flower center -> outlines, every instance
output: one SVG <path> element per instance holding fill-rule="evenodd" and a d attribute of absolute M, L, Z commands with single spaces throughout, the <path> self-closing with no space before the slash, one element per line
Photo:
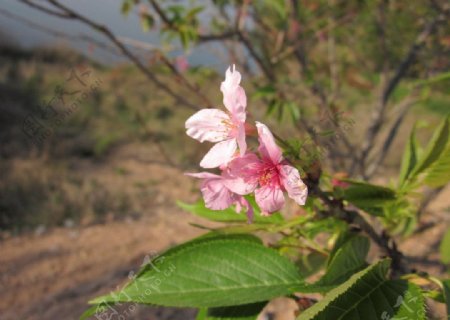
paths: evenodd
<path fill-rule="evenodd" d="M 261 170 L 258 181 L 260 185 L 261 186 L 265 186 L 267 185 L 274 186 L 279 184 L 279 175 L 277 171 L 277 168 L 273 166 L 269 166 Z"/>
<path fill-rule="evenodd" d="M 237 132 L 237 125 L 230 119 L 224 119 L 220 121 L 225 127 L 227 130 L 229 136 L 232 136 L 236 134 Z"/>

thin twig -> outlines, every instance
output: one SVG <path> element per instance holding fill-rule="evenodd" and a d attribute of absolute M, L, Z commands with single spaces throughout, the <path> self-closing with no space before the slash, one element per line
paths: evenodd
<path fill-rule="evenodd" d="M 346 210 L 341 200 L 331 198 L 316 185 L 311 185 L 309 189 L 312 195 L 316 195 L 320 199 L 328 206 L 329 213 L 330 215 L 356 225 L 368 235 L 375 243 L 378 247 L 384 251 L 386 255 L 392 259 L 392 263 L 391 267 L 393 271 L 393 276 L 396 277 L 396 276 L 410 272 L 409 268 L 406 265 L 404 259 L 404 255 L 399 251 L 395 242 L 384 230 L 381 235 L 377 232 L 365 218 L 359 212 L 355 211 Z"/>
<path fill-rule="evenodd" d="M 402 79 L 415 61 L 418 53 L 424 45 L 427 38 L 428 38 L 439 23 L 444 20 L 444 14 L 439 14 L 434 19 L 427 23 L 423 29 L 415 39 L 408 52 L 398 67 L 394 74 L 386 84 L 382 92 L 376 108 L 372 116 L 372 120 L 367 130 L 365 139 L 361 149 L 360 157 L 356 157 L 352 165 L 352 174 L 358 164 L 360 173 L 364 173 L 367 158 L 374 145 L 374 142 L 380 131 L 385 117 L 385 111 L 390 97 Z"/>
<path fill-rule="evenodd" d="M 400 109 L 399 114 L 390 129 L 381 149 L 377 154 L 376 158 L 372 161 L 371 161 L 364 174 L 365 179 L 370 179 L 377 170 L 384 160 L 394 140 L 397 135 L 397 133 L 409 110 L 417 101 L 417 99 L 413 97 L 408 97 L 397 107 Z"/>
<path fill-rule="evenodd" d="M 46 0 L 65 14 L 64 16 L 56 15 L 61 18 L 65 18 L 74 19 L 80 21 L 106 36 L 119 50 L 122 54 L 135 64 L 136 67 L 150 80 L 154 83 L 162 90 L 175 99 L 180 104 L 194 110 L 199 110 L 198 106 L 189 102 L 182 96 L 178 94 L 170 88 L 148 69 L 143 64 L 112 32 L 105 26 L 97 23 L 79 13 L 60 3 L 56 0 Z M 51 15 L 55 15 L 53 11 L 51 12 L 45 11 L 39 6 L 32 6 Z M 24 1 L 25 4 L 30 5 L 30 1 Z"/>
<path fill-rule="evenodd" d="M 197 38 L 199 42 L 220 41 L 232 38 L 238 34 L 233 30 L 229 30 L 219 34 L 198 34 Z M 177 32 L 180 31 L 177 25 L 173 23 L 173 22 L 166 14 L 157 1 L 153 0 L 149 0 L 149 2 L 166 27 Z"/>
<path fill-rule="evenodd" d="M 79 40 L 95 44 L 98 47 L 108 52 L 118 56 L 123 56 L 117 52 L 115 48 L 84 34 L 74 35 L 69 34 L 53 29 L 47 27 L 40 24 L 18 15 L 5 9 L 0 8 L 0 14 L 6 17 L 20 22 L 31 28 L 41 31 L 55 37 L 67 39 L 76 41 L 80 41 Z"/>
<path fill-rule="evenodd" d="M 73 19 L 74 18 L 71 14 L 65 13 L 67 12 L 54 11 L 44 6 L 37 4 L 30 0 L 18 0 L 21 2 L 29 6 L 34 8 L 51 15 L 61 18 L 69 19 Z"/>

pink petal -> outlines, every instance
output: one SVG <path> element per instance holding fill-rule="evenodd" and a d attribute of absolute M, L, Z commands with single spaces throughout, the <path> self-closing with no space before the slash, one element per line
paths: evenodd
<path fill-rule="evenodd" d="M 235 65 L 233 65 L 232 68 L 230 67 L 226 70 L 225 79 L 221 84 L 220 90 L 223 92 L 228 92 L 233 91 L 239 86 L 241 79 L 241 74 L 235 69 Z"/>
<path fill-rule="evenodd" d="M 246 117 L 245 110 L 247 102 L 246 95 L 244 89 L 239 85 L 241 80 L 241 74 L 235 70 L 235 66 L 233 64 L 233 68 L 228 68 L 226 72 L 225 81 L 223 81 L 220 88 L 224 96 L 223 101 L 226 108 L 231 112 L 232 118 L 240 122 L 244 122 Z"/>
<path fill-rule="evenodd" d="M 179 56 L 175 58 L 175 65 L 178 71 L 182 73 L 183 73 L 189 69 L 189 63 L 186 57 L 184 56 Z"/>
<path fill-rule="evenodd" d="M 239 214 L 241 212 L 242 208 L 245 208 L 248 221 L 248 223 L 252 223 L 253 222 L 254 214 L 253 208 L 249 202 L 242 196 L 238 196 L 238 198 L 236 201 L 236 210 Z"/>
<path fill-rule="evenodd" d="M 231 115 L 234 120 L 241 123 L 246 121 L 246 108 L 247 100 L 245 92 L 242 87 L 238 86 L 234 91 L 224 92 L 224 97 L 223 102 L 225 106 L 229 111 Z"/>
<path fill-rule="evenodd" d="M 280 169 L 281 176 L 281 180 L 285 189 L 288 193 L 289 197 L 293 199 L 297 203 L 300 205 L 304 205 L 306 201 L 308 193 L 307 187 L 301 179 L 299 173 L 297 169 L 289 165 L 283 165 Z"/>
<path fill-rule="evenodd" d="M 186 121 L 185 126 L 187 130 L 187 135 L 201 142 L 208 141 L 213 142 L 217 142 L 222 141 L 228 138 L 230 133 L 230 127 L 227 123 L 231 124 L 231 120 L 229 116 L 224 112 L 218 109 L 202 109 L 193 115 Z"/>
<path fill-rule="evenodd" d="M 238 132 L 237 137 L 236 137 L 239 148 L 240 154 L 242 156 L 246 153 L 247 147 L 246 140 L 245 125 L 243 122 L 238 128 Z"/>
<path fill-rule="evenodd" d="M 226 187 L 231 191 L 239 195 L 244 195 L 249 194 L 254 191 L 257 186 L 257 182 L 251 182 L 249 183 L 245 181 L 243 177 L 239 176 L 234 176 L 228 173 L 224 173 L 223 176 L 223 180 Z"/>
<path fill-rule="evenodd" d="M 259 170 L 263 165 L 260 159 L 256 155 L 252 153 L 248 153 L 241 157 L 237 157 L 230 162 L 228 166 L 229 169 L 227 173 L 226 181 L 227 187 L 235 193 L 243 195 L 248 194 L 254 191 L 257 186 L 259 177 Z"/>
<path fill-rule="evenodd" d="M 221 178 L 221 176 L 212 173 L 206 172 L 201 172 L 199 173 L 184 173 L 184 175 L 189 176 L 196 178 L 203 179 L 210 179 Z"/>
<path fill-rule="evenodd" d="M 279 164 L 282 159 L 282 151 L 277 145 L 273 136 L 267 126 L 259 122 L 256 122 L 256 126 L 258 131 L 260 145 L 258 149 L 264 159 L 270 161 L 274 164 Z"/>
<path fill-rule="evenodd" d="M 201 187 L 201 191 L 203 196 L 206 207 L 213 210 L 223 210 L 227 208 L 234 203 L 234 195 L 227 189 L 223 183 L 221 177 L 214 179 L 205 179 Z"/>
<path fill-rule="evenodd" d="M 284 197 L 282 190 L 278 187 L 272 187 L 267 185 L 255 190 L 255 198 L 258 205 L 261 209 L 261 215 L 267 215 L 274 212 L 279 210 L 283 207 L 285 202 Z"/>
<path fill-rule="evenodd" d="M 237 144 L 235 139 L 229 139 L 215 144 L 203 158 L 200 163 L 200 166 L 204 168 L 215 168 L 228 163 L 233 157 L 235 153 L 237 148 Z"/>

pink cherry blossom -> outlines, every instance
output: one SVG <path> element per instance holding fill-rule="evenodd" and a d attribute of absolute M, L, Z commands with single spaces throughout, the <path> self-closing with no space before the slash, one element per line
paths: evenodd
<path fill-rule="evenodd" d="M 261 158 L 252 153 L 248 153 L 243 156 L 235 158 L 229 165 L 231 177 L 240 177 L 244 182 L 235 183 L 239 180 L 228 179 L 226 183 L 227 187 L 232 191 L 238 194 L 244 195 L 255 191 L 255 198 L 257 203 L 261 209 L 264 216 L 279 210 L 283 207 L 285 202 L 284 191 L 296 202 L 301 205 L 305 204 L 308 192 L 307 188 L 301 179 L 298 170 L 294 167 L 290 165 L 283 159 L 281 150 L 277 145 L 271 132 L 264 124 L 256 122 L 259 138 L 259 151 Z"/>
<path fill-rule="evenodd" d="M 201 191 L 203 196 L 206 207 L 213 210 L 223 210 L 228 208 L 232 205 L 235 205 L 238 213 L 244 208 L 248 219 L 248 222 L 251 223 L 253 219 L 253 209 L 249 202 L 244 197 L 233 192 L 228 189 L 227 185 L 231 180 L 240 180 L 229 176 L 226 170 L 221 175 L 213 174 L 208 172 L 192 173 L 186 173 L 186 175 L 202 179 Z M 235 181 L 233 185 L 238 186 L 240 182 Z"/>
<path fill-rule="evenodd" d="M 184 56 L 179 56 L 175 58 L 175 65 L 177 70 L 182 73 L 186 72 L 189 68 L 189 63 L 186 57 Z"/>
<path fill-rule="evenodd" d="M 217 109 L 203 109 L 194 114 L 186 121 L 185 126 L 187 130 L 187 135 L 201 142 L 207 141 L 216 143 L 204 157 L 200 162 L 200 166 L 204 168 L 215 168 L 228 163 L 236 154 L 237 149 L 239 146 L 240 155 L 244 155 L 247 148 L 245 137 L 246 103 L 246 97 L 244 89 L 240 86 L 241 74 L 235 70 L 234 64 L 232 69 L 228 68 L 225 78 L 221 85 L 221 90 L 223 94 L 223 102 L 228 112 Z"/>

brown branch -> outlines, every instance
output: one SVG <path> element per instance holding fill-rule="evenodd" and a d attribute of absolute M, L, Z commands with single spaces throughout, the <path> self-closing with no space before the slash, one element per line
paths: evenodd
<path fill-rule="evenodd" d="M 177 78 L 181 80 L 184 85 L 190 90 L 193 92 L 195 92 L 204 103 L 206 107 L 212 107 L 213 103 L 201 92 L 198 86 L 199 85 L 194 85 L 192 84 L 183 76 L 174 65 L 165 55 L 161 55 L 160 57 L 162 61 L 172 72 Z"/>
<path fill-rule="evenodd" d="M 153 8 L 156 12 L 167 28 L 171 29 L 171 30 L 179 32 L 180 30 L 166 14 L 162 8 L 156 0 L 149 0 L 149 1 Z M 220 41 L 232 38 L 238 34 L 235 31 L 231 30 L 220 34 L 198 34 L 198 41 L 203 42 L 216 41 Z"/>
<path fill-rule="evenodd" d="M 364 178 L 368 179 L 373 176 L 373 175 L 377 170 L 382 163 L 386 156 L 394 140 L 397 135 L 397 133 L 409 110 L 417 101 L 416 98 L 410 97 L 402 102 L 399 106 L 400 112 L 396 119 L 392 125 L 380 151 L 377 154 L 375 160 L 371 162 L 364 174 Z"/>
<path fill-rule="evenodd" d="M 361 213 L 351 210 L 346 210 L 342 201 L 338 199 L 331 198 L 316 185 L 310 185 L 309 188 L 311 195 L 315 195 L 327 205 L 329 211 L 324 213 L 327 215 L 346 221 L 347 223 L 356 225 L 367 234 L 370 238 L 386 255 L 392 259 L 391 269 L 393 270 L 393 278 L 403 274 L 411 272 L 405 263 L 404 256 L 398 249 L 395 241 L 384 231 L 380 235 L 364 217 Z"/>
<path fill-rule="evenodd" d="M 0 9 L 0 14 L 6 17 L 22 23 L 27 26 L 40 31 L 48 34 L 55 37 L 67 39 L 76 41 L 80 40 L 95 44 L 99 48 L 118 56 L 123 56 L 114 50 L 115 48 L 84 34 L 74 35 L 69 34 L 56 30 L 49 28 L 35 22 L 29 20 L 23 17 L 13 13 L 5 9 Z"/>
<path fill-rule="evenodd" d="M 360 173 L 364 173 L 367 158 L 374 145 L 374 142 L 380 131 L 385 117 L 385 111 L 390 97 L 402 79 L 415 61 L 418 53 L 424 45 L 426 40 L 431 34 L 440 22 L 445 18 L 444 14 L 438 14 L 432 21 L 428 22 L 416 38 L 409 50 L 392 77 L 387 83 L 382 91 L 377 107 L 372 116 L 372 120 L 367 130 L 365 139 L 361 151 L 360 156 L 356 159 L 352 165 L 352 174 L 355 170 L 358 164 Z"/>
<path fill-rule="evenodd" d="M 312 81 L 311 85 L 306 86 L 312 96 L 317 98 L 320 108 L 324 112 L 328 112 L 330 103 L 324 90 L 316 80 L 312 76 L 312 74 L 309 68 L 309 64 L 306 53 L 301 41 L 297 41 L 297 42 L 293 44 L 293 53 L 300 67 L 300 73 L 303 78 L 311 79 Z M 348 138 L 346 134 L 339 125 L 335 125 L 334 129 L 338 130 L 340 135 L 341 139 L 339 139 L 344 145 L 348 153 L 355 154 L 355 148 Z M 291 0 L 291 6 L 292 8 L 290 17 L 291 21 L 298 22 L 298 16 L 300 9 L 300 3 L 295 0 Z M 333 152 L 340 149 L 339 145 L 331 145 L 329 150 Z M 333 69 L 333 75 L 336 75 L 336 70 Z M 334 21 L 332 22 L 335 24 L 338 22 Z"/>
<path fill-rule="evenodd" d="M 29 6 L 51 15 L 61 18 L 70 19 L 76 18 L 70 14 L 63 12 L 58 11 L 54 11 L 44 6 L 39 5 L 30 0 L 18 0 L 21 2 Z"/>
<path fill-rule="evenodd" d="M 245 14 L 250 1 L 246 0 L 238 10 L 238 12 L 235 23 L 236 30 L 239 41 L 242 43 L 261 70 L 270 82 L 275 82 L 276 78 L 274 73 L 272 69 L 267 66 L 263 59 L 259 55 L 254 46 L 252 42 L 251 42 L 247 33 L 243 27 L 244 23 Z"/>
<path fill-rule="evenodd" d="M 75 19 L 87 25 L 106 36 L 119 50 L 127 58 L 150 80 L 156 85 L 179 103 L 191 109 L 196 110 L 200 109 L 196 105 L 192 104 L 183 97 L 172 90 L 147 68 L 146 68 L 140 60 L 105 26 L 97 23 L 75 11 L 60 3 L 56 0 L 46 0 L 55 7 L 64 12 L 66 16 L 70 16 L 70 19 Z M 38 5 L 33 7 L 37 9 L 43 11 Z M 25 4 L 30 5 L 30 1 L 24 1 Z M 65 16 L 60 18 L 66 18 Z"/>
<path fill-rule="evenodd" d="M 419 206 L 418 213 L 419 220 L 420 218 L 434 199 L 442 192 L 445 187 L 446 186 L 442 186 L 435 189 L 433 189 L 425 193 L 425 195 L 421 202 Z"/>

